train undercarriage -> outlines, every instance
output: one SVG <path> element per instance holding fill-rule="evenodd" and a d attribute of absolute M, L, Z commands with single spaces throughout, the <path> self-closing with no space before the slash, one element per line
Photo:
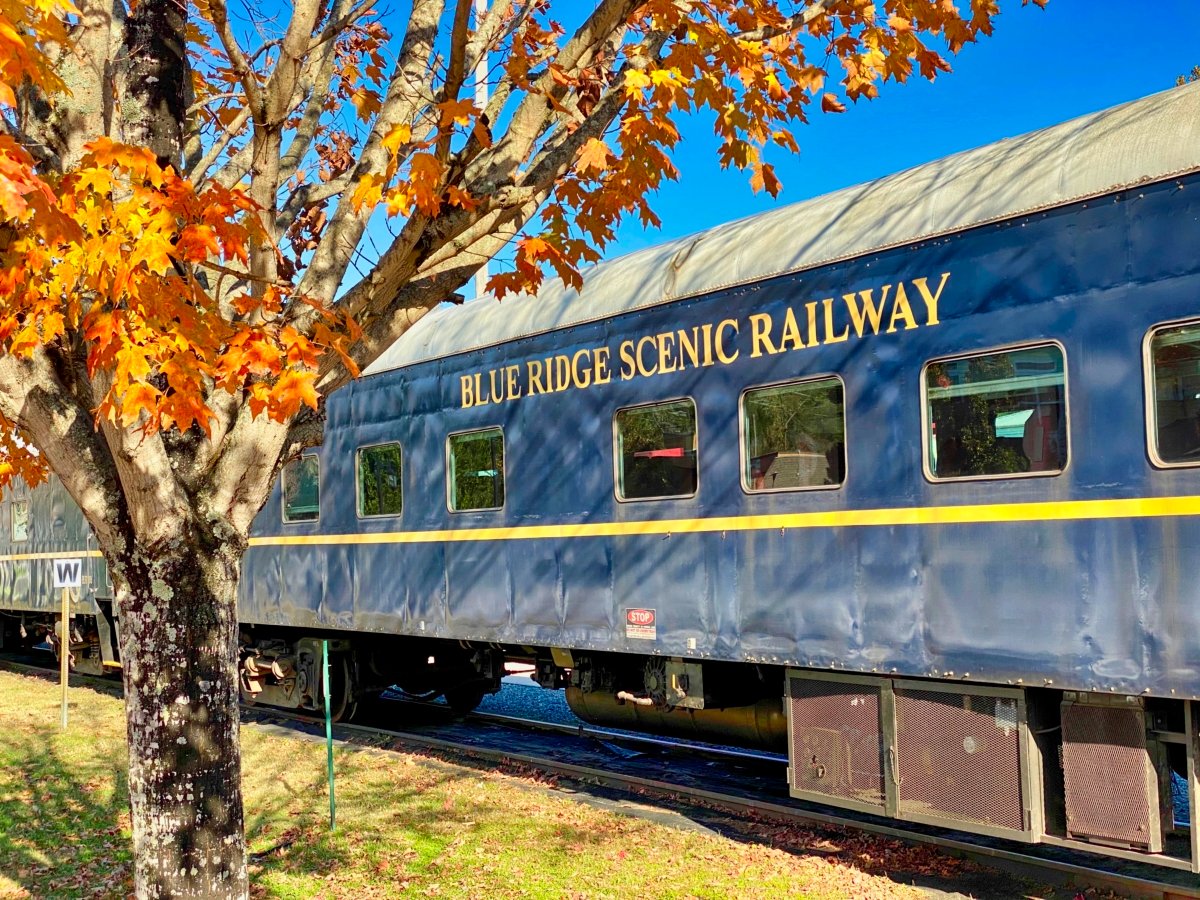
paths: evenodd
<path fill-rule="evenodd" d="M 600 726 L 759 749 L 788 755 L 789 791 L 793 797 L 882 816 L 1036 843 L 1051 843 L 1200 872 L 1200 838 L 1195 827 L 1198 790 L 1200 710 L 1189 700 L 854 674 L 632 654 L 243 626 L 238 672 L 244 701 L 319 715 L 325 711 L 324 652 L 329 652 L 330 708 L 336 720 L 349 720 L 386 691 L 421 702 L 442 698 L 455 712 L 466 713 L 499 689 L 506 671 L 518 666 L 544 688 L 564 690 L 569 708 L 583 721 Z M 118 673 L 116 625 L 101 607 L 101 615 L 72 615 L 67 631 L 71 670 L 89 674 Z M 0 650 L 59 654 L 62 627 L 53 613 L 0 614 Z"/>
<path fill-rule="evenodd" d="M 356 636 L 354 643 L 330 640 L 334 687 L 348 692 L 345 700 L 335 691 L 334 711 L 345 716 L 387 688 L 424 701 L 441 697 L 462 713 L 499 688 L 506 669 L 518 665 L 544 688 L 561 689 L 572 712 L 589 724 L 787 754 L 790 794 L 797 798 L 893 818 L 1035 843 L 1049 843 L 1200 872 L 1195 820 L 1198 724 L 1191 701 L 1026 687 L 849 674 L 667 657 L 410 638 Z M 277 702 L 284 690 L 291 705 L 314 712 L 322 709 L 319 694 L 299 689 L 312 683 L 320 641 L 309 636 L 285 640 L 253 629 L 243 650 L 243 690 L 256 689 L 258 702 Z"/>

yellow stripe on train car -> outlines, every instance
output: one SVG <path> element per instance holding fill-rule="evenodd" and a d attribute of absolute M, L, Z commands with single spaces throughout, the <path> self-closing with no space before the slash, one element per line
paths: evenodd
<path fill-rule="evenodd" d="M 303 535 L 253 536 L 248 543 L 253 547 L 284 546 L 401 544 L 476 541 L 495 541 L 653 535 L 844 527 L 875 527 L 919 525 L 1003 523 L 1176 517 L 1200 515 L 1200 496 L 1110 499 L 824 511 L 818 512 L 634 521 L 491 527 L 442 530 Z"/>

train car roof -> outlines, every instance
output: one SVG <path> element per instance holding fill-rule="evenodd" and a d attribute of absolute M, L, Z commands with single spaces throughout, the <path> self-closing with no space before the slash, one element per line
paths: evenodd
<path fill-rule="evenodd" d="M 1176 88 L 1051 127 L 970 150 L 853 187 L 755 215 L 598 264 L 583 272 L 583 288 L 578 292 L 556 279 L 547 281 L 537 296 L 521 295 L 498 302 L 486 297 L 458 306 L 442 306 L 428 313 L 365 371 L 369 375 L 668 302 L 799 271 L 1200 170 L 1200 83 Z"/>

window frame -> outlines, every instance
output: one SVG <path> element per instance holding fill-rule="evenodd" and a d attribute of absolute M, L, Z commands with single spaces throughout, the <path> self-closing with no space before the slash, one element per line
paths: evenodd
<path fill-rule="evenodd" d="M 626 405 L 614 409 L 611 415 L 612 439 L 611 447 L 613 460 L 613 495 L 618 503 L 656 502 L 666 500 L 694 499 L 698 496 L 701 486 L 699 459 L 699 449 L 701 445 L 701 428 L 698 403 L 693 395 L 687 394 L 667 399 Z M 617 417 L 620 413 L 632 410 L 663 406 L 684 401 L 691 402 L 696 424 L 695 440 L 696 448 L 696 486 L 692 493 L 659 496 L 626 498 L 621 496 L 621 454 L 619 450 L 619 438 Z"/>
<path fill-rule="evenodd" d="M 1145 445 L 1149 460 L 1154 467 L 1165 470 L 1195 468 L 1200 466 L 1200 454 L 1195 460 L 1188 462 L 1168 462 L 1159 455 L 1157 438 L 1158 428 L 1154 384 L 1154 365 L 1151 348 L 1151 342 L 1156 332 L 1175 327 L 1190 325 L 1200 326 L 1200 317 L 1193 316 L 1185 318 L 1166 321 L 1151 325 L 1143 336 L 1143 394 L 1145 437 Z"/>
<path fill-rule="evenodd" d="M 796 379 L 791 379 L 747 386 L 738 395 L 738 408 L 739 480 L 743 493 L 749 496 L 769 494 L 839 490 L 844 488 L 849 478 L 849 443 L 847 431 L 846 398 L 846 387 L 844 378 L 839 373 L 829 372 Z M 746 425 L 744 403 L 746 395 L 753 391 L 820 382 L 835 379 L 841 387 L 843 396 L 842 411 L 843 480 L 839 484 L 789 487 L 777 488 L 751 489 L 746 482 L 748 466 L 746 435 Z"/>
<path fill-rule="evenodd" d="M 445 501 L 448 512 L 455 514 L 465 514 L 502 511 L 507 506 L 508 484 L 507 464 L 508 460 L 507 442 L 503 426 L 493 425 L 450 432 L 446 435 L 444 463 L 445 489 Z M 464 509 L 455 509 L 452 502 L 453 480 L 451 469 L 451 440 L 455 437 L 471 434 L 484 433 L 493 431 L 499 432 L 504 450 L 501 471 L 504 488 L 501 506 Z"/>
<path fill-rule="evenodd" d="M 280 470 L 281 516 L 282 524 L 291 526 L 300 525 L 315 525 L 320 523 L 323 511 L 323 505 L 321 495 L 321 462 L 320 453 L 303 453 L 296 459 L 291 461 Z M 317 462 L 317 482 L 318 486 L 317 507 L 317 516 L 313 518 L 291 519 L 287 518 L 287 498 L 282 475 L 288 466 L 298 463 L 307 458 L 314 458 Z"/>
<path fill-rule="evenodd" d="M 921 468 L 927 483 L 938 484 L 1036 478 L 1051 478 L 1063 475 L 1070 469 L 1073 461 L 1073 441 L 1071 434 L 1069 358 L 1065 345 L 1057 339 L 1049 338 L 1004 345 L 962 353 L 947 354 L 929 359 L 921 366 L 919 380 L 920 400 Z M 927 394 L 927 371 L 933 365 L 948 362 L 1032 349 L 1055 346 L 1061 354 L 1063 363 L 1062 401 L 1064 420 L 1064 432 L 1067 442 L 1067 457 L 1065 465 L 1055 470 L 939 477 L 932 473 L 929 463 L 929 434 L 926 428 Z"/>
<path fill-rule="evenodd" d="M 397 518 L 403 516 L 405 488 L 404 477 L 407 469 L 402 443 L 398 441 L 381 441 L 356 446 L 354 457 L 355 503 L 356 517 L 361 520 L 372 519 Z M 401 470 L 400 474 L 401 510 L 395 513 L 386 513 L 366 514 L 362 512 L 362 501 L 360 471 L 361 455 L 364 450 L 393 446 L 399 448 Z"/>

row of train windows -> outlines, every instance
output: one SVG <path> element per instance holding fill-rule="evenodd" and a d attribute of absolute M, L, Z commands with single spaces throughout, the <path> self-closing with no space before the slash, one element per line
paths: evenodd
<path fill-rule="evenodd" d="M 1056 475 L 1066 467 L 1068 456 L 1065 357 L 1060 345 L 1049 343 L 932 361 L 923 368 L 923 451 L 926 476 L 933 481 Z M 846 472 L 844 387 L 839 376 L 829 375 L 744 390 L 739 405 L 743 489 L 750 493 L 834 488 L 843 484 Z M 694 400 L 686 398 L 619 409 L 613 416 L 616 497 L 621 501 L 691 497 L 698 488 L 697 410 Z M 1200 326 L 1200 322 L 1153 330 L 1149 339 L 1152 457 L 1160 466 L 1200 464 Z M 449 435 L 446 448 L 448 506 L 452 512 L 497 509 L 504 505 L 504 434 L 496 427 Z M 402 509 L 402 451 L 399 443 L 386 443 L 357 448 L 357 509 L 359 517 L 396 516 Z M 282 478 L 284 522 L 311 521 L 319 517 L 319 460 L 310 454 L 286 466 Z"/>

